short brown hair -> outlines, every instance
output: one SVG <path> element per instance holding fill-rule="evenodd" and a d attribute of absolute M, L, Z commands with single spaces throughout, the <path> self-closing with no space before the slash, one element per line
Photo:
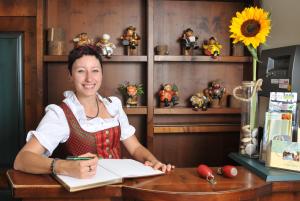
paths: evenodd
<path fill-rule="evenodd" d="M 70 51 L 68 58 L 68 69 L 71 75 L 72 73 L 72 67 L 74 62 L 78 59 L 85 55 L 89 55 L 94 56 L 98 59 L 101 66 L 102 71 L 103 71 L 102 66 L 102 59 L 100 53 L 101 51 L 99 47 L 95 45 L 82 45 L 84 46 L 79 46 L 74 48 L 74 49 Z"/>

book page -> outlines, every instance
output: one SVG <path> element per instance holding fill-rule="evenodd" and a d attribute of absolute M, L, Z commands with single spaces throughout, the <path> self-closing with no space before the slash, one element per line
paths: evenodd
<path fill-rule="evenodd" d="M 292 114 L 290 113 L 276 113 L 272 112 L 274 113 L 270 113 L 269 124 L 268 137 L 268 141 L 275 139 L 279 140 L 290 141 L 292 140 Z"/>
<path fill-rule="evenodd" d="M 144 164 L 134 160 L 130 159 L 100 159 L 98 163 L 103 167 L 108 170 L 118 175 L 123 178 L 131 178 L 142 177 L 158 175 L 164 174 L 163 172 L 159 170 L 155 170 L 151 167 L 144 165 Z"/>
<path fill-rule="evenodd" d="M 96 174 L 94 177 L 87 179 L 80 179 L 68 176 L 60 175 L 56 175 L 56 177 L 60 183 L 64 186 L 71 192 L 77 191 L 79 190 L 88 189 L 93 187 L 97 187 L 110 184 L 122 182 L 122 178 L 119 176 L 98 165 Z"/>

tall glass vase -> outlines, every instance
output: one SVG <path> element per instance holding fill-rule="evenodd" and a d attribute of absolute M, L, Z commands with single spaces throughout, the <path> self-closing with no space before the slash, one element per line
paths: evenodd
<path fill-rule="evenodd" d="M 234 95 L 237 99 L 241 101 L 241 123 L 240 136 L 239 153 L 248 157 L 252 158 L 256 158 L 259 156 L 258 143 L 258 109 L 257 82 L 253 81 L 244 81 L 241 86 L 234 89 Z M 239 92 L 237 95 L 237 90 Z"/>

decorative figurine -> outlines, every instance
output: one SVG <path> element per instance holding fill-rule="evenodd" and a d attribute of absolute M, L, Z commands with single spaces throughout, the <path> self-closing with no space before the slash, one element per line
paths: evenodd
<path fill-rule="evenodd" d="M 184 31 L 181 38 L 180 39 L 182 50 L 182 54 L 185 55 L 192 55 L 193 51 L 193 49 L 195 49 L 199 47 L 197 44 L 198 37 L 193 35 L 195 34 L 191 28 L 189 28 L 185 30 Z"/>
<path fill-rule="evenodd" d="M 126 106 L 129 107 L 134 107 L 138 105 L 138 97 L 145 93 L 144 92 L 143 89 L 142 84 L 131 84 L 128 82 L 124 83 L 126 84 L 120 84 L 120 86 L 118 88 L 119 91 L 123 96 L 126 100 Z"/>
<path fill-rule="evenodd" d="M 199 92 L 197 93 L 190 98 L 190 100 L 194 110 L 196 110 L 196 111 L 201 108 L 203 110 L 201 111 L 206 111 L 209 103 L 210 102 L 209 98 L 202 93 L 203 92 Z"/>
<path fill-rule="evenodd" d="M 223 46 L 219 44 L 215 38 L 216 37 L 212 37 L 210 38 L 208 39 L 210 40 L 205 40 L 203 43 L 203 53 L 208 56 L 211 56 L 213 58 L 217 58 L 218 55 L 219 57 L 222 47 Z"/>
<path fill-rule="evenodd" d="M 220 80 L 216 80 L 209 83 L 209 87 L 203 91 L 205 96 L 209 97 L 211 103 L 211 107 L 216 108 L 222 107 L 221 106 L 221 100 L 226 91 L 224 87 L 222 85 L 221 87 L 221 82 Z"/>
<path fill-rule="evenodd" d="M 76 47 L 84 45 L 89 45 L 93 43 L 93 42 L 94 41 L 89 38 L 88 37 L 87 33 L 82 33 L 78 34 L 73 40 L 75 48 Z"/>
<path fill-rule="evenodd" d="M 137 55 L 137 47 L 139 44 L 139 40 L 140 42 L 141 38 L 136 32 L 136 28 L 132 26 L 129 26 L 125 31 L 125 32 L 120 38 L 122 41 L 122 45 L 124 45 L 125 46 L 127 51 L 126 54 L 129 55 Z"/>
<path fill-rule="evenodd" d="M 95 44 L 101 48 L 102 55 L 103 55 L 109 58 L 113 53 L 113 49 L 117 48 L 116 47 L 114 44 L 109 41 L 110 39 L 110 35 L 108 34 L 103 34 L 99 41 Z"/>
<path fill-rule="evenodd" d="M 169 84 L 165 84 L 160 87 L 163 88 L 159 91 L 160 103 L 161 103 L 160 105 L 161 107 L 165 107 L 174 106 L 178 104 L 178 102 L 177 102 L 179 98 L 178 95 L 178 88 L 174 83 L 173 85 Z"/>

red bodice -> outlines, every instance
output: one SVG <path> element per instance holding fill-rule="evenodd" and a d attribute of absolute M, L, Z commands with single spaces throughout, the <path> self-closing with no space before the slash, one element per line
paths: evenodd
<path fill-rule="evenodd" d="M 84 130 L 81 127 L 70 108 L 64 103 L 62 103 L 61 106 L 64 112 L 68 122 L 70 129 L 70 135 L 67 141 L 62 144 L 63 148 L 63 152 L 69 155 L 73 155 L 77 156 L 88 152 L 96 154 L 101 158 L 121 158 L 120 139 L 120 134 L 121 132 L 119 124 L 118 126 L 91 133 Z"/>

